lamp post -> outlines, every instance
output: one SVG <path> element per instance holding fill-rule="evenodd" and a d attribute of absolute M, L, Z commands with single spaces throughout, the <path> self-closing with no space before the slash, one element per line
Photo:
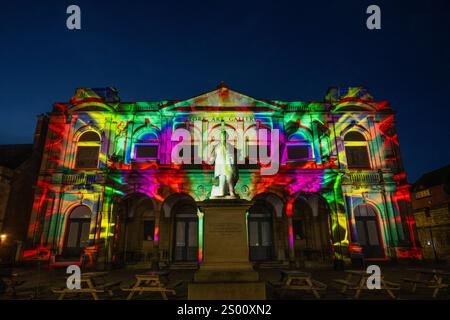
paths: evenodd
<path fill-rule="evenodd" d="M 439 260 L 437 252 L 435 245 L 435 242 L 433 237 L 432 228 L 433 227 L 429 226 L 430 241 L 431 243 L 436 263 L 439 263 Z"/>
<path fill-rule="evenodd" d="M 437 263 L 439 263 L 439 260 L 437 252 L 435 245 L 435 242 L 433 237 L 432 228 L 431 222 L 428 226 L 429 233 L 431 245 L 433 250 L 435 261 Z M 426 207 L 425 210 L 425 217 L 430 218 L 431 216 L 430 211 L 430 207 Z"/>

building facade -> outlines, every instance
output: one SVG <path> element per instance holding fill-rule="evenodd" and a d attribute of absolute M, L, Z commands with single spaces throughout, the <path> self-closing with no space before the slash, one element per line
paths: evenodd
<path fill-rule="evenodd" d="M 425 174 L 413 185 L 412 192 L 412 204 L 419 238 L 423 251 L 423 257 L 428 260 L 440 262 L 450 260 L 450 165 Z"/>
<path fill-rule="evenodd" d="M 77 260 L 83 253 L 93 263 L 101 265 L 119 265 L 156 261 L 162 266 L 196 267 L 203 260 L 203 214 L 195 203 L 209 198 L 212 186 L 217 184 L 213 176 L 214 168 L 208 161 L 208 147 L 216 141 L 218 129 L 226 131 L 229 137 L 241 137 L 239 147 L 239 178 L 235 189 L 240 198 L 254 202 L 247 214 L 248 243 L 251 261 L 258 265 L 303 264 L 326 264 L 336 261 L 349 262 L 353 253 L 362 253 L 367 260 L 385 260 L 422 257 L 415 236 L 415 224 L 411 210 L 409 189 L 400 156 L 398 139 L 394 123 L 394 112 L 386 101 L 377 101 L 362 87 L 330 88 L 322 102 L 266 100 L 256 99 L 232 90 L 222 83 L 216 90 L 185 100 L 170 100 L 151 102 L 122 102 L 115 88 L 79 88 L 68 103 L 55 103 L 49 116 L 49 126 L 28 234 L 31 249 L 25 255 L 29 257 L 40 251 L 55 257 Z M 265 158 L 262 149 L 268 150 Z M 181 162 L 174 155 L 184 158 Z"/>

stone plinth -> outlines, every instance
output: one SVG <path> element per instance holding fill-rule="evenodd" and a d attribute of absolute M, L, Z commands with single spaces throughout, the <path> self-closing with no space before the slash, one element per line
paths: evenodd
<path fill-rule="evenodd" d="M 215 199 L 198 203 L 199 208 L 204 214 L 203 222 L 204 238 L 203 261 L 199 269 L 194 276 L 194 282 L 188 285 L 188 299 L 265 299 L 265 283 L 259 281 L 259 275 L 253 268 L 249 260 L 249 251 L 247 239 L 247 222 L 246 213 L 253 203 L 248 201 L 236 199 Z"/>

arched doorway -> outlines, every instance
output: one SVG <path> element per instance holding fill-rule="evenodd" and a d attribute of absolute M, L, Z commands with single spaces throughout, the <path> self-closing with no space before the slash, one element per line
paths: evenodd
<path fill-rule="evenodd" d="M 83 253 L 83 249 L 89 245 L 89 239 L 91 219 L 92 214 L 89 207 L 81 205 L 74 208 L 71 212 L 68 218 L 66 230 L 66 234 L 64 246 L 63 255 L 67 257 L 79 257 Z"/>
<path fill-rule="evenodd" d="M 274 255 L 273 234 L 273 214 L 272 209 L 264 198 L 258 198 L 249 210 L 248 215 L 248 231 L 249 253 L 251 261 L 265 261 L 272 260 Z"/>
<path fill-rule="evenodd" d="M 363 253 L 365 258 L 384 258 L 384 252 L 377 212 L 375 208 L 371 205 L 367 204 L 359 204 L 354 210 L 354 214 L 357 232 L 357 242 L 361 245 L 363 249 Z"/>
<path fill-rule="evenodd" d="M 293 202 L 292 231 L 293 229 L 294 251 L 296 260 L 303 261 L 329 261 L 331 257 L 330 228 L 329 225 L 329 211 L 325 200 L 319 196 L 313 195 L 306 197 L 300 196 Z"/>
<path fill-rule="evenodd" d="M 183 261 L 197 261 L 198 257 L 199 244 L 198 237 L 198 224 L 197 207 L 194 201 L 188 197 L 184 197 L 175 203 L 171 211 L 173 218 L 174 216 L 173 256 L 173 260 L 178 262 Z"/>
<path fill-rule="evenodd" d="M 117 251 L 119 260 L 125 263 L 130 264 L 142 262 L 149 262 L 156 253 L 154 252 L 155 242 L 155 209 L 152 199 L 145 195 L 139 194 L 133 194 L 124 199 L 119 212 L 118 225 L 118 229 L 119 238 Z"/>

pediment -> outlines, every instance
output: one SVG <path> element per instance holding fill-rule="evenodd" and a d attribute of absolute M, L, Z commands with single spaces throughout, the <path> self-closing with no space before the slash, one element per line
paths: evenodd
<path fill-rule="evenodd" d="M 226 110 L 243 108 L 254 109 L 258 108 L 271 109 L 274 111 L 278 111 L 282 109 L 282 107 L 273 101 L 263 100 L 259 100 L 244 94 L 234 91 L 223 85 L 217 89 L 186 100 L 178 101 L 165 107 L 169 109 L 196 109 L 200 108 L 202 109 L 206 108 L 217 109 L 226 109 Z"/>

